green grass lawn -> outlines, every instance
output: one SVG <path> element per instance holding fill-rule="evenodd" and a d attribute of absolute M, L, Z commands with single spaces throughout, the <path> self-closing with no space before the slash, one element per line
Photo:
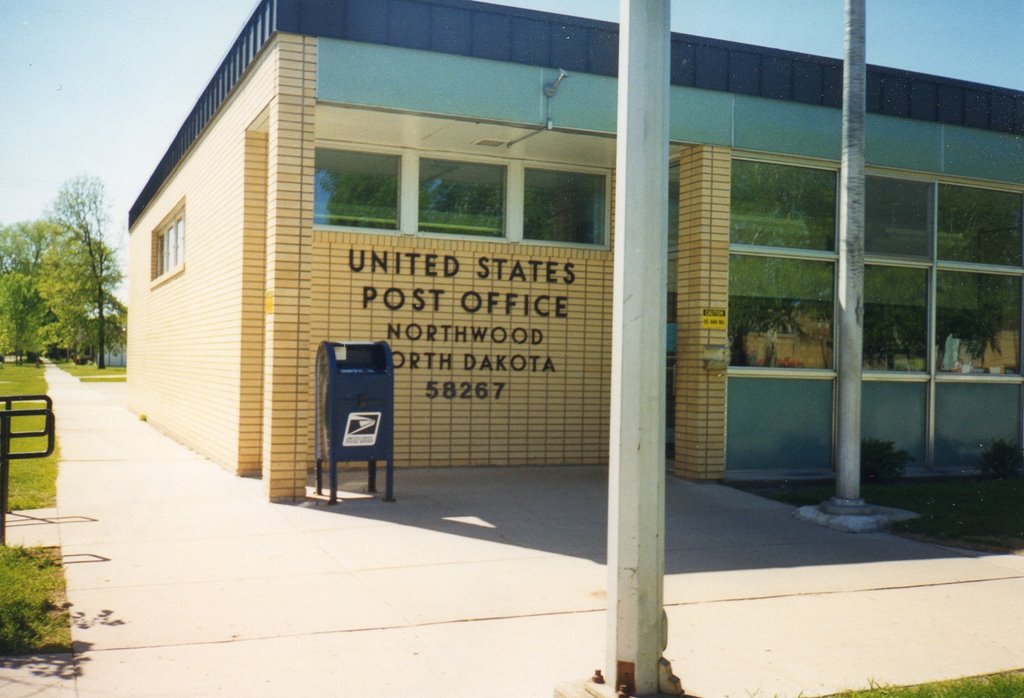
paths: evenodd
<path fill-rule="evenodd" d="M 53 455 L 43 459 L 12 460 L 10 464 L 10 492 L 9 509 L 14 510 L 45 508 L 54 506 L 55 500 L 57 466 L 59 455 L 56 450 Z M 0 396 L 45 394 L 47 389 L 44 371 L 28 364 L 20 366 L 7 364 L 0 372 Z M 18 440 L 11 448 L 16 451 L 39 451 L 45 449 L 45 438 Z M 39 418 L 16 423 L 14 427 L 17 431 L 42 429 L 43 421 Z M 34 408 L 41 407 L 41 403 L 29 405 Z"/>
<path fill-rule="evenodd" d="M 863 691 L 855 691 L 838 694 L 834 698 L 1018 698 L 1024 695 L 1024 673 L 1010 673 L 991 676 L 972 678 L 907 687 L 878 687 Z"/>
<path fill-rule="evenodd" d="M 71 642 L 69 616 L 64 604 L 65 586 L 59 548 L 25 548 L 0 546 L 0 656 L 40 653 L 69 652 Z"/>
<path fill-rule="evenodd" d="M 71 362 L 61 362 L 56 365 L 62 369 L 84 382 L 98 381 L 121 382 L 126 381 L 126 367 L 107 367 L 101 370 L 93 363 L 82 365 L 77 365 Z"/>
<path fill-rule="evenodd" d="M 1003 480 L 989 480 L 970 478 L 934 480 L 919 480 L 909 479 L 891 483 L 862 485 L 862 496 L 868 503 L 904 509 L 920 514 L 921 518 L 892 525 L 892 531 L 951 545 L 1000 552 L 1015 552 L 1024 550 L 1024 476 Z M 787 484 L 782 485 L 738 486 L 758 494 L 797 506 L 816 504 L 833 496 L 834 486 Z"/>

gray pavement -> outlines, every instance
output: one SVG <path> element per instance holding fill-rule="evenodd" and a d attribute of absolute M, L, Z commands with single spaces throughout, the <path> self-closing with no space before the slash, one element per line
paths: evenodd
<path fill-rule="evenodd" d="M 346 495 L 335 507 L 311 498 L 299 506 L 266 503 L 259 480 L 237 478 L 143 423 L 124 408 L 125 384 L 80 383 L 50 366 L 47 375 L 57 414 L 62 457 L 56 509 L 11 515 L 8 534 L 15 543 L 62 545 L 73 621 L 74 655 L 0 660 L 0 696 L 249 696 L 496 697 L 552 696 L 554 686 L 586 677 L 604 664 L 606 483 L 603 468 L 565 468 L 398 470 L 395 504 L 360 495 L 364 473 L 343 473 Z M 1024 668 L 1024 557 L 958 552 L 882 534 L 846 534 L 797 520 L 789 507 L 714 484 L 668 480 L 665 599 L 670 631 L 667 654 L 688 693 L 705 698 L 824 695 L 874 682 L 905 684 Z"/>

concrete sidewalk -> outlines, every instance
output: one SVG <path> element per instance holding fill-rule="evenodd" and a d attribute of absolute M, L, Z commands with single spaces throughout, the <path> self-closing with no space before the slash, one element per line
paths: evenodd
<path fill-rule="evenodd" d="M 124 408 L 124 384 L 84 384 L 51 367 L 47 375 L 57 414 L 62 457 L 57 510 L 11 516 L 9 534 L 14 542 L 62 545 L 73 617 L 74 656 L 0 660 L 1 696 L 195 696 L 550 697 L 556 685 L 586 677 L 604 664 L 606 481 L 602 468 L 427 470 L 398 471 L 395 504 L 353 494 L 339 503 L 267 504 L 259 481 L 237 478 L 152 429 Z M 689 694 L 705 697 L 822 695 L 875 682 L 905 684 L 1024 668 L 1024 557 L 970 555 L 881 534 L 850 535 L 794 520 L 790 508 L 717 485 L 668 480 L 666 598 L 670 635 L 667 653 Z M 362 488 L 363 473 L 342 477 L 352 493 Z"/>

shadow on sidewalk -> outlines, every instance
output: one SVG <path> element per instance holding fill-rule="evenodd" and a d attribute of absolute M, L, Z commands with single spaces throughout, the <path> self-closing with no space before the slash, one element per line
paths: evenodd
<path fill-rule="evenodd" d="M 396 474 L 396 503 L 383 503 L 378 496 L 365 495 L 365 473 L 354 471 L 339 472 L 339 504 L 330 506 L 309 487 L 310 497 L 302 506 L 318 508 L 322 513 L 379 521 L 587 559 L 604 565 L 606 558 L 607 514 L 607 469 L 588 467 L 545 467 L 399 470 Z M 819 527 L 793 518 L 793 507 L 718 484 L 689 482 L 669 476 L 666 483 L 666 574 L 958 558 L 974 555 L 884 534 L 849 534 Z"/>

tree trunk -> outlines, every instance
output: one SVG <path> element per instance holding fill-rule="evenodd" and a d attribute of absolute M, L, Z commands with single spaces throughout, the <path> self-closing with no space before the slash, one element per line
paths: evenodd
<path fill-rule="evenodd" d="M 98 347 L 96 363 L 98 369 L 105 369 L 105 327 L 104 300 L 102 292 L 97 299 L 98 317 L 99 324 L 97 337 L 98 343 Z"/>

